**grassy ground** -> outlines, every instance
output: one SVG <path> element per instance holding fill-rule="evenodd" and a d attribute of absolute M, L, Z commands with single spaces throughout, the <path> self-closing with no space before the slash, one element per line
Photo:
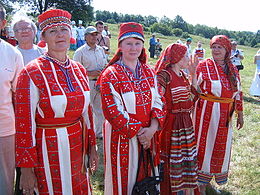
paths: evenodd
<path fill-rule="evenodd" d="M 260 194 L 260 121 L 260 99 L 249 95 L 249 90 L 255 71 L 256 66 L 253 62 L 253 58 L 258 49 L 242 46 L 237 46 L 244 51 L 245 59 L 243 60 L 244 70 L 240 71 L 244 95 L 244 118 L 245 122 L 244 127 L 240 130 L 234 129 L 234 134 L 232 156 L 230 167 L 230 175 L 228 183 L 223 186 L 217 186 L 218 189 L 222 190 L 221 194 L 258 195 Z M 93 188 L 93 194 L 98 195 L 103 194 L 103 182 L 102 145 L 101 141 L 99 141 L 101 161 L 99 170 L 94 175 L 92 178 Z M 111 45 L 111 57 L 116 50 L 117 46 L 118 25 L 110 25 L 109 27 L 112 34 Z M 192 48 L 195 48 L 197 41 L 201 41 L 206 51 L 206 57 L 210 57 L 209 40 L 207 39 L 196 36 L 192 36 L 193 39 Z M 156 36 L 160 38 L 163 48 L 179 39 L 178 37 L 169 37 L 158 35 Z M 148 50 L 148 45 L 150 34 L 145 34 L 146 39 L 145 46 Z M 148 62 L 150 65 L 154 65 L 157 59 L 149 59 Z M 68 54 L 72 57 L 73 51 Z M 208 194 L 215 194 L 209 191 Z M 183 38 L 182 41 L 186 42 Z"/>

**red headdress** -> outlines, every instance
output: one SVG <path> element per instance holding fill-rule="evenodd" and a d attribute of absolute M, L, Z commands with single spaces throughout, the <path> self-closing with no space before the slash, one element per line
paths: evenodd
<path fill-rule="evenodd" d="M 68 12 L 64 10 L 58 9 L 53 9 L 45 12 L 38 16 L 39 27 L 42 32 L 43 32 L 50 28 L 54 26 L 58 26 L 62 25 L 63 26 L 67 26 L 70 28 L 71 28 L 70 24 L 71 24 L 70 18 L 71 20 L 71 14 Z"/>
<path fill-rule="evenodd" d="M 132 22 L 127 22 L 129 23 L 124 23 L 120 24 L 119 34 L 118 39 L 118 43 L 119 43 L 124 39 L 131 37 L 141 39 L 143 42 L 144 40 L 144 34 L 142 25 L 138 23 Z"/>
<path fill-rule="evenodd" d="M 144 43 L 144 34 L 142 25 L 138 23 L 132 22 L 127 22 L 129 23 L 124 23 L 120 24 L 119 34 L 118 39 L 118 45 L 123 40 L 130 37 L 139 39 L 143 41 Z M 115 54 L 113 58 L 110 61 L 108 65 L 111 65 L 118 61 L 121 58 L 122 54 L 121 50 L 119 49 L 118 49 Z M 147 61 L 147 57 L 145 49 L 143 47 L 143 49 L 138 59 L 139 59 L 141 63 L 146 63 Z"/>
<path fill-rule="evenodd" d="M 231 42 L 227 36 L 223 35 L 217 35 L 213 37 L 210 42 L 210 47 L 211 49 L 213 44 L 218 44 L 225 48 L 226 52 L 226 55 L 224 60 L 228 68 L 226 73 L 228 77 L 232 87 L 233 91 L 235 91 L 237 90 L 237 86 L 236 73 L 235 67 L 232 63 L 230 59 L 232 46 L 231 47 Z"/>
<path fill-rule="evenodd" d="M 227 36 L 223 35 L 217 35 L 213 37 L 210 42 L 210 47 L 211 49 L 213 44 L 218 44 L 225 48 L 226 50 L 226 55 L 225 60 L 226 60 L 230 61 L 231 49 L 232 49 L 231 42 Z"/>
<path fill-rule="evenodd" d="M 176 43 L 169 45 L 163 52 L 156 64 L 155 67 L 155 71 L 158 72 L 159 72 L 164 69 L 169 65 L 171 64 L 175 64 L 179 62 L 184 56 L 187 51 L 187 47 L 185 45 L 177 43 Z"/>

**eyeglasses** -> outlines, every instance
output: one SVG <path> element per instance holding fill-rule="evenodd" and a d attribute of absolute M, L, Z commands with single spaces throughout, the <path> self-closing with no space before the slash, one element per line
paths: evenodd
<path fill-rule="evenodd" d="M 15 29 L 14 32 L 19 32 L 17 33 L 26 32 L 31 32 L 32 30 L 32 28 L 24 28 L 22 29 Z"/>

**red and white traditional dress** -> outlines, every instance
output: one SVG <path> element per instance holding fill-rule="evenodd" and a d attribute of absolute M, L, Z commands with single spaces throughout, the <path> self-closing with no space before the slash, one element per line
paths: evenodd
<path fill-rule="evenodd" d="M 157 87 L 157 83 L 154 72 L 150 67 L 144 64 L 138 64 L 136 74 L 132 73 L 130 69 L 119 62 L 109 66 L 103 73 L 100 78 L 102 102 L 102 105 L 106 122 L 104 133 L 105 159 L 105 195 L 124 195 L 131 194 L 136 178 L 140 145 L 136 135 L 141 127 L 148 127 L 152 118 L 157 118 L 161 125 L 163 120 L 162 102 Z M 158 161 L 158 148 L 156 145 L 158 136 L 154 136 L 151 147 Z"/>
<path fill-rule="evenodd" d="M 21 73 L 18 79 L 16 98 L 16 161 L 18 167 L 33 167 L 37 178 L 38 188 L 40 194 L 91 194 L 91 190 L 90 186 L 88 173 L 81 170 L 83 162 L 83 142 L 86 146 L 84 149 L 88 150 L 88 145 L 95 145 L 95 135 L 92 128 L 92 116 L 89 104 L 90 99 L 88 82 L 86 72 L 83 66 L 75 62 L 70 60 L 70 64 L 65 68 L 52 61 L 45 56 L 42 56 L 28 64 Z M 83 129 L 85 129 L 85 140 L 83 140 Z"/>
<path fill-rule="evenodd" d="M 214 176 L 217 184 L 223 184 L 227 182 L 228 172 L 231 153 L 232 131 L 231 117 L 232 113 L 232 105 L 236 111 L 242 111 L 242 92 L 240 86 L 240 79 L 237 70 L 233 68 L 235 70 L 238 89 L 237 91 L 233 92 L 227 76 L 221 66 L 215 64 L 215 62 L 211 59 L 207 59 L 198 64 L 197 70 L 198 84 L 201 90 L 201 93 L 205 95 L 201 98 L 199 98 L 195 105 L 195 132 L 197 140 L 199 169 L 198 178 L 199 182 L 208 183 Z M 235 102 L 230 102 L 231 100 Z"/>
<path fill-rule="evenodd" d="M 164 96 L 166 104 L 166 113 L 165 122 L 160 135 L 161 159 L 165 162 L 164 167 L 164 181 L 160 184 L 161 190 L 162 195 L 178 194 L 175 192 L 189 188 L 190 189 L 197 187 L 197 156 L 196 143 L 191 115 L 194 105 L 191 86 L 188 80 L 182 71 L 180 76 L 175 73 L 170 67 L 165 70 L 163 70 L 158 73 L 158 80 L 161 86 L 165 88 Z"/>

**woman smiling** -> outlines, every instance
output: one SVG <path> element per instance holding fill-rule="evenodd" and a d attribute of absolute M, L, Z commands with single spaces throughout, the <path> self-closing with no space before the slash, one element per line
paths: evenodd
<path fill-rule="evenodd" d="M 56 9 L 45 12 L 38 17 L 40 29 L 42 30 L 42 39 L 47 43 L 48 51 L 47 53 L 28 64 L 21 73 L 18 79 L 16 102 L 16 126 L 17 130 L 16 143 L 16 154 L 17 166 L 21 168 L 21 177 L 20 188 L 22 188 L 24 194 L 33 194 L 34 188 L 38 188 L 39 194 L 90 194 L 91 190 L 89 181 L 88 170 L 85 169 L 84 160 L 85 155 L 88 154 L 90 158 L 90 167 L 92 171 L 96 169 L 97 161 L 97 155 L 95 147 L 95 136 L 93 130 L 91 110 L 89 104 L 90 99 L 88 82 L 86 72 L 83 66 L 69 59 L 66 54 L 70 45 L 71 33 L 70 21 L 71 15 L 66 11 Z"/>
<path fill-rule="evenodd" d="M 146 64 L 146 56 L 144 46 L 144 36 L 142 26 L 137 23 L 132 22 L 121 24 L 118 40 L 118 50 L 115 55 L 99 78 L 100 82 L 102 101 L 102 107 L 106 121 L 104 133 L 105 159 L 105 195 L 118 194 L 131 194 L 137 177 L 139 181 L 144 177 L 144 173 L 137 175 L 138 161 L 138 157 L 140 154 L 141 145 L 145 149 L 151 148 L 158 162 L 157 132 L 162 123 L 163 118 L 162 103 L 158 92 L 156 79 L 154 71 Z M 144 172 L 142 168 L 140 172 Z"/>

